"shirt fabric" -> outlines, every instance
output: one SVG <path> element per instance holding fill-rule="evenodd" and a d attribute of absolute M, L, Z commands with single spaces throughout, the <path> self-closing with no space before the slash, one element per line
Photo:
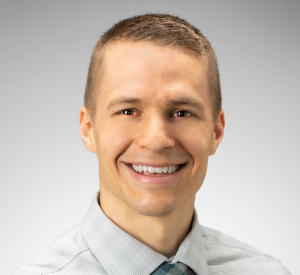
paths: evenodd
<path fill-rule="evenodd" d="M 13 275 L 107 275 L 149 275 L 162 264 L 180 262 L 186 264 L 189 268 L 189 275 L 271 275 L 292 275 L 289 271 L 275 258 L 235 239 L 219 231 L 199 225 L 196 208 L 194 211 L 191 231 L 181 244 L 175 256 L 168 258 L 157 252 L 125 232 L 111 221 L 103 212 L 98 203 L 98 197 L 96 194 L 83 222 L 74 227 L 55 242 L 17 270 Z"/>

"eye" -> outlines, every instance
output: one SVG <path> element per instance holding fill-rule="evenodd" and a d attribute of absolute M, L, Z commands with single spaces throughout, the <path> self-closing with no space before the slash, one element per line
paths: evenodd
<path fill-rule="evenodd" d="M 121 111 L 120 110 L 119 114 L 123 114 L 124 115 L 129 116 L 134 114 L 134 110 L 130 109 L 126 109 Z"/>
<path fill-rule="evenodd" d="M 175 112 L 173 116 L 176 117 L 186 117 L 191 115 L 191 113 L 187 111 L 181 110 L 179 111 L 176 112 L 176 114 Z"/>

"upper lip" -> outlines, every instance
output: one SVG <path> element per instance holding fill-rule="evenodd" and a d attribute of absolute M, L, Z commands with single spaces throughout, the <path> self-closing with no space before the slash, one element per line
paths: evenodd
<path fill-rule="evenodd" d="M 156 167 L 162 167 L 177 166 L 183 164 L 185 163 L 163 163 L 159 164 L 157 163 L 153 164 L 155 163 L 138 162 L 129 162 L 126 164 L 139 165 L 145 166 Z"/>

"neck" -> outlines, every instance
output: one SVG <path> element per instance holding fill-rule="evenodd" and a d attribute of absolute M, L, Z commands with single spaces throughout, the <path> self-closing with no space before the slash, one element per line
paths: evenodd
<path fill-rule="evenodd" d="M 100 206 L 102 210 L 108 218 L 124 231 L 151 248 L 157 252 L 169 258 L 175 255 L 184 239 L 189 233 L 191 229 L 195 197 L 192 198 L 182 206 L 165 216 L 145 216 L 133 210 L 129 205 L 122 201 L 116 200 L 100 192 Z"/>

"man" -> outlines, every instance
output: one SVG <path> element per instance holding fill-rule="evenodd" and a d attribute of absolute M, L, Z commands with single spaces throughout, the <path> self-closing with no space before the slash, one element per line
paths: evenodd
<path fill-rule="evenodd" d="M 200 275 L 217 274 L 290 274 L 277 259 L 215 230 L 201 226 L 194 207 L 195 197 L 205 178 L 209 156 L 214 154 L 223 137 L 225 123 L 224 112 L 221 108 L 221 93 L 217 61 L 211 45 L 199 30 L 180 18 L 162 14 L 148 14 L 124 20 L 115 25 L 103 35 L 94 48 L 89 69 L 84 104 L 80 111 L 80 133 L 87 150 L 97 154 L 99 165 L 100 192 L 94 199 L 85 219 L 81 225 L 75 227 L 56 242 L 18 270 L 15 274 L 91 274 L 127 275 L 148 274 L 196 274 Z"/>

